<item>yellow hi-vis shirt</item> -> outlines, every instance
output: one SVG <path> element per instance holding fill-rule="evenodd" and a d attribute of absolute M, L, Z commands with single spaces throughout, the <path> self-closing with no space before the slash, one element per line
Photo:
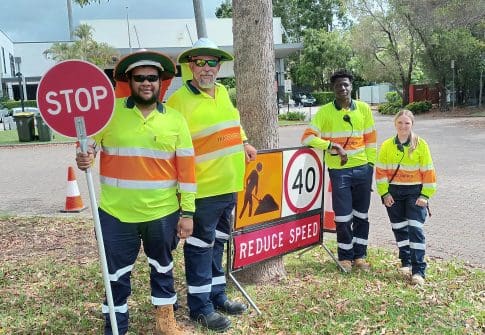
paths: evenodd
<path fill-rule="evenodd" d="M 204 92 L 197 89 L 188 81 L 168 99 L 167 104 L 180 112 L 186 118 L 192 138 L 196 157 L 197 198 L 201 198 L 242 191 L 243 187 L 243 182 L 245 170 L 245 155 L 243 144 L 246 138 L 241 126 L 239 112 L 232 104 L 227 91 L 223 85 L 216 84 L 214 98 Z"/>
<path fill-rule="evenodd" d="M 172 108 L 160 104 L 145 118 L 130 98 L 121 98 L 116 100 L 115 110 L 111 120 L 104 129 L 93 137 L 97 147 L 101 146 L 100 160 L 101 208 L 106 212 L 124 222 L 144 222 L 154 220 L 173 213 L 181 207 L 184 212 L 195 213 L 195 195 L 196 191 L 194 151 L 188 127 L 182 115 Z M 180 192 L 180 204 L 176 193 Z"/>
<path fill-rule="evenodd" d="M 391 184 L 396 185 L 417 185 L 422 184 L 421 195 L 428 199 L 432 197 L 436 191 L 436 174 L 428 145 L 424 139 L 419 138 L 418 143 L 415 150 L 409 156 L 409 145 L 403 145 L 403 153 L 398 149 L 396 137 L 392 137 L 387 139 L 381 144 L 376 165 L 376 178 L 377 190 L 380 196 L 384 196 L 388 193 L 390 180 L 393 178 Z M 397 169 L 399 164 L 399 171 Z"/>
<path fill-rule="evenodd" d="M 320 108 L 308 127 L 304 132 L 301 139 L 301 144 L 324 150 L 325 150 L 325 163 L 329 169 L 341 169 L 354 167 L 364 165 L 368 163 L 375 164 L 377 152 L 376 139 L 376 132 L 375 125 L 371 110 L 368 104 L 360 101 L 352 100 L 349 109 L 344 109 L 337 105 L 336 101 L 326 104 Z M 340 157 L 331 155 L 329 150 L 331 142 L 341 144 L 347 153 L 348 161 L 344 166 L 340 166 Z"/>

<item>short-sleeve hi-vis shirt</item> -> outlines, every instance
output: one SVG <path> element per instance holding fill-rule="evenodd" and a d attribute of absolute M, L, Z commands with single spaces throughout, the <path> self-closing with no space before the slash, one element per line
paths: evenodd
<path fill-rule="evenodd" d="M 245 170 L 245 156 L 243 144 L 246 138 L 241 126 L 239 112 L 232 104 L 227 91 L 223 85 L 216 84 L 214 98 L 204 92 L 199 90 L 188 82 L 177 90 L 168 100 L 167 104 L 182 113 L 187 121 L 192 138 L 196 157 L 197 198 L 201 198 L 242 191 L 243 187 L 243 182 Z"/>
<path fill-rule="evenodd" d="M 100 206 L 103 210 L 124 222 L 142 222 L 154 220 L 166 216 L 176 211 L 181 207 L 184 212 L 195 212 L 195 197 L 196 189 L 194 151 L 189 131 L 186 122 L 181 114 L 172 108 L 160 104 L 145 118 L 135 105 L 128 107 L 125 98 L 118 98 L 116 103 L 113 117 L 107 126 L 93 138 L 98 148 L 101 147 L 100 160 L 100 171 L 101 197 Z M 180 202 L 176 194 L 180 192 Z"/>

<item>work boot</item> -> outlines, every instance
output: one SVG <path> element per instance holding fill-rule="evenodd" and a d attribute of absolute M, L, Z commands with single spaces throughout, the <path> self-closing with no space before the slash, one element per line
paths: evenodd
<path fill-rule="evenodd" d="M 155 308 L 156 327 L 156 331 L 158 335 L 183 335 L 187 334 L 177 325 L 174 315 L 173 309 L 173 305 L 166 305 L 162 306 L 159 306 Z"/>
<path fill-rule="evenodd" d="M 413 276 L 412 274 L 411 282 L 413 285 L 417 285 L 419 286 L 424 284 L 425 283 L 425 279 L 420 275 L 418 274 L 414 274 Z"/>
<path fill-rule="evenodd" d="M 411 267 L 409 266 L 403 266 L 399 268 L 398 271 L 402 276 L 406 277 L 410 277 L 412 273 Z"/>
<path fill-rule="evenodd" d="M 231 321 L 225 316 L 215 311 L 207 315 L 200 314 L 195 317 L 190 318 L 205 327 L 216 332 L 223 332 L 231 327 Z"/>
<path fill-rule="evenodd" d="M 349 260 L 341 260 L 338 262 L 342 269 L 343 267 L 344 271 L 350 273 L 352 269 L 352 262 Z"/>
<path fill-rule="evenodd" d="M 226 300 L 222 306 L 218 305 L 217 307 L 216 305 L 216 309 L 220 310 L 230 315 L 238 315 L 243 313 L 247 310 L 247 306 L 244 304 L 236 301 Z"/>
<path fill-rule="evenodd" d="M 358 269 L 366 272 L 370 270 L 370 264 L 366 262 L 364 258 L 359 258 L 354 260 L 354 267 Z"/>

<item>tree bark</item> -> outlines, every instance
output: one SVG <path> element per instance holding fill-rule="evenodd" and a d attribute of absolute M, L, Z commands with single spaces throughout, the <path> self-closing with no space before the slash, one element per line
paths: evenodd
<path fill-rule="evenodd" d="M 241 115 L 241 121 L 251 144 L 259 150 L 264 149 L 273 149 L 279 146 L 278 130 L 275 60 L 272 18 L 272 0 L 253 1 L 241 0 L 233 0 L 233 29 L 235 61 L 234 66 L 237 91 L 237 106 Z M 257 264 L 237 273 L 238 280 L 248 283 L 260 283 L 282 278 L 287 276 L 281 256 L 271 260 Z"/>

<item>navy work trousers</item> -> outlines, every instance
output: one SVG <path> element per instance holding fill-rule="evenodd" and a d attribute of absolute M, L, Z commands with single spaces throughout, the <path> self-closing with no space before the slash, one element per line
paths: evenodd
<path fill-rule="evenodd" d="M 412 275 L 417 274 L 425 278 L 426 264 L 424 260 L 425 252 L 425 237 L 423 228 L 427 214 L 426 208 L 418 206 L 415 204 L 421 192 L 422 185 L 390 185 L 389 192 L 392 196 L 395 202 L 391 207 L 386 207 L 391 223 L 393 231 L 399 251 L 399 256 L 402 267 L 412 267 Z"/>
<path fill-rule="evenodd" d="M 332 185 L 332 196 L 333 210 L 335 214 L 335 219 L 338 249 L 338 260 L 352 260 L 366 257 L 368 240 L 369 227 L 368 214 L 370 203 L 371 190 L 373 171 L 373 166 L 369 164 L 355 167 L 342 169 L 329 169 L 329 174 Z"/>
<path fill-rule="evenodd" d="M 127 299 L 131 293 L 131 287 L 130 278 L 133 267 L 143 241 L 143 248 L 148 260 L 150 267 L 151 303 L 156 306 L 173 305 L 177 300 L 174 288 L 172 251 L 178 243 L 176 232 L 179 216 L 178 211 L 157 220 L 139 223 L 124 223 L 99 208 L 99 215 L 107 261 L 113 299 L 119 333 L 121 335 L 126 333 L 128 329 L 129 317 Z M 108 305 L 105 298 L 102 308 L 105 318 L 105 335 L 112 335 Z"/>
<path fill-rule="evenodd" d="M 234 208 L 236 196 L 234 193 L 196 199 L 196 209 L 194 217 L 194 228 L 192 236 L 186 239 L 184 246 L 185 269 L 188 288 L 187 300 L 190 314 L 194 318 L 201 314 L 207 315 L 213 312 L 215 307 L 222 306 L 227 299 L 225 292 L 226 282 L 222 261 L 224 249 L 224 244 L 228 241 L 230 234 L 230 226 L 232 222 L 232 212 Z"/>

